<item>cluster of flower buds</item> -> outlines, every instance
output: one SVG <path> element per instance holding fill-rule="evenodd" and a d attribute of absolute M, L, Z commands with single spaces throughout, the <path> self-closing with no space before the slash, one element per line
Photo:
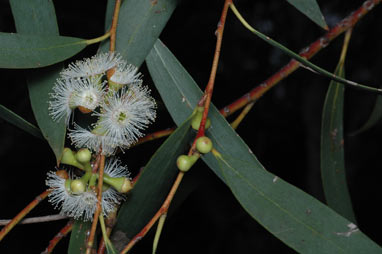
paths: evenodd
<path fill-rule="evenodd" d="M 142 136 L 141 131 L 154 121 L 156 116 L 156 103 L 150 95 L 150 91 L 147 87 L 142 85 L 141 75 L 136 67 L 127 63 L 117 53 L 101 53 L 90 58 L 70 64 L 67 68 L 62 71 L 53 88 L 49 109 L 50 114 L 55 122 L 64 118 L 68 126 L 73 118 L 73 112 L 77 109 L 83 113 L 90 113 L 98 119 L 89 126 L 81 126 L 75 123 L 73 129 L 69 129 L 69 135 L 74 145 L 78 148 L 86 147 L 95 152 L 99 152 L 102 146 L 102 154 L 109 156 L 115 153 L 118 148 L 123 149 L 127 148 Z"/>
<path fill-rule="evenodd" d="M 87 149 L 81 149 L 76 153 L 65 147 L 61 163 L 71 165 L 84 170 L 84 174 L 80 177 L 75 177 L 64 170 L 59 170 L 55 172 L 48 172 L 48 176 L 46 183 L 50 188 L 49 201 L 57 208 L 61 208 L 61 214 L 77 219 L 81 218 L 86 221 L 92 219 L 96 209 L 98 201 L 96 192 L 96 188 L 98 180 L 98 174 L 92 172 L 91 161 L 91 152 Z M 122 165 L 120 160 L 114 158 L 106 160 L 103 179 L 102 199 L 101 204 L 103 213 L 105 216 L 114 211 L 124 198 L 124 194 L 130 191 L 132 187 L 129 173 L 126 166 Z"/>

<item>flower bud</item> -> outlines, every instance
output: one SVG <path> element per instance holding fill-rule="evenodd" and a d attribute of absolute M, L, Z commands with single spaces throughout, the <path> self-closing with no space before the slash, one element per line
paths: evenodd
<path fill-rule="evenodd" d="M 69 148 L 64 148 L 61 160 L 61 163 L 77 167 L 77 168 L 84 169 L 84 166 L 80 163 L 79 163 L 75 157 L 75 155 L 73 151 Z"/>
<path fill-rule="evenodd" d="M 78 195 L 76 194 L 80 194 L 84 192 L 86 188 L 85 183 L 80 179 L 75 179 L 74 181 L 73 179 L 70 185 L 71 191 L 72 193 Z"/>
<path fill-rule="evenodd" d="M 213 146 L 211 139 L 205 136 L 198 138 L 196 142 L 196 149 L 201 153 L 208 153 L 212 150 Z"/>
<path fill-rule="evenodd" d="M 116 190 L 121 193 L 125 193 L 129 192 L 132 188 L 132 186 L 131 182 L 128 178 L 124 177 L 111 177 L 106 174 L 104 174 L 104 178 L 103 181 L 114 188 Z"/>
<path fill-rule="evenodd" d="M 88 148 L 83 148 L 81 149 L 76 153 L 75 157 L 79 162 L 84 164 L 90 162 L 91 156 L 92 155 Z"/>
<path fill-rule="evenodd" d="M 189 157 L 190 156 L 184 155 L 180 155 L 177 160 L 177 166 L 179 170 L 183 172 L 187 172 L 191 167 L 193 164 Z"/>
<path fill-rule="evenodd" d="M 191 125 L 193 129 L 197 130 L 199 129 L 203 114 L 203 113 L 198 111 L 195 115 L 191 121 Z M 208 117 L 206 120 L 205 129 L 208 129 L 210 127 L 211 123 L 210 119 Z"/>

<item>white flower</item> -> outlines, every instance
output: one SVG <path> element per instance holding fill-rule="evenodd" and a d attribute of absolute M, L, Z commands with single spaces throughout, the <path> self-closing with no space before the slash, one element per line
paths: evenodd
<path fill-rule="evenodd" d="M 122 85 L 127 85 L 141 84 L 142 82 L 141 76 L 143 76 L 138 72 L 137 74 L 138 68 L 135 66 L 130 64 L 126 64 L 128 63 L 124 61 L 119 64 L 115 70 L 114 74 L 111 76 L 110 80 L 115 83 Z"/>
<path fill-rule="evenodd" d="M 90 58 L 85 58 L 87 59 L 77 61 L 74 63 L 70 64 L 67 68 L 63 70 L 60 74 L 63 78 L 78 78 L 95 76 L 99 75 L 104 74 L 110 69 L 115 67 L 122 61 L 120 55 L 113 52 L 109 52 L 105 53 L 101 53 L 94 56 Z"/>
<path fill-rule="evenodd" d="M 102 101 L 105 94 L 104 83 L 101 82 L 101 77 L 96 78 L 91 78 L 71 80 L 75 85 L 75 92 L 72 100 L 74 105 L 77 107 L 82 107 L 88 110 L 92 111 L 99 106 Z"/>
<path fill-rule="evenodd" d="M 68 135 L 71 139 L 73 144 L 78 148 L 82 148 L 85 147 L 97 153 L 102 146 L 102 154 L 108 156 L 114 154 L 117 148 L 121 143 L 116 140 L 112 140 L 112 138 L 108 136 L 103 133 L 98 134 L 97 131 L 91 131 L 81 127 L 76 124 L 74 125 L 75 129 L 70 131 Z"/>
<path fill-rule="evenodd" d="M 106 103 L 102 107 L 103 110 L 99 113 L 95 113 L 93 114 L 99 116 L 99 121 L 97 126 L 104 132 L 106 136 L 110 137 L 109 142 L 116 142 L 108 144 L 113 147 L 118 146 L 121 148 L 125 148 L 136 142 L 139 137 L 143 136 L 141 130 L 147 127 L 147 125 L 155 120 L 156 114 L 155 110 L 156 104 L 153 98 L 149 94 L 150 92 L 147 87 L 140 85 L 136 85 L 129 88 L 124 87 L 119 91 L 115 93 L 112 97 L 108 98 Z"/>
<path fill-rule="evenodd" d="M 70 116 L 75 108 L 80 107 L 89 111 L 93 111 L 97 107 L 99 106 L 102 101 L 105 94 L 104 84 L 101 82 L 100 78 L 69 79 L 57 79 L 54 87 L 53 88 L 53 93 L 50 94 L 51 100 L 49 103 L 49 112 L 55 122 L 64 117 L 68 126 L 70 117 Z"/>
<path fill-rule="evenodd" d="M 98 201 L 96 193 L 88 187 L 86 191 L 76 194 L 70 191 L 70 181 L 74 179 L 72 176 L 67 180 L 57 175 L 56 172 L 48 172 L 48 176 L 45 184 L 50 187 L 49 201 L 57 208 L 61 209 L 60 214 L 77 219 L 82 219 L 85 221 L 92 220 L 97 206 Z M 120 204 L 124 197 L 112 188 L 110 188 L 103 192 L 101 205 L 103 213 L 106 216 L 115 209 L 116 205 Z M 110 165 L 105 169 L 112 174 L 116 170 L 121 176 L 128 174 L 125 167 L 121 167 L 119 163 Z"/>
<path fill-rule="evenodd" d="M 69 124 L 69 117 L 75 107 L 71 102 L 73 93 L 75 90 L 74 84 L 70 80 L 64 79 L 57 79 L 54 87 L 53 88 L 53 93 L 50 94 L 51 99 L 49 102 L 49 113 L 54 121 L 59 121 L 63 116 L 66 120 L 66 123 Z"/>
<path fill-rule="evenodd" d="M 46 185 L 50 187 L 51 191 L 48 196 L 49 196 L 49 201 L 53 204 L 55 208 L 59 207 L 66 199 L 70 198 L 70 194 L 65 186 L 66 179 L 62 178 L 55 173 L 57 172 L 50 171 L 47 175 Z"/>
<path fill-rule="evenodd" d="M 77 219 L 84 215 L 83 220 L 92 220 L 92 215 L 93 215 L 98 201 L 96 196 L 94 192 L 90 190 L 77 195 L 72 194 L 70 190 L 70 185 L 66 182 L 74 179 L 71 175 L 68 180 L 60 177 L 54 172 L 48 172 L 48 176 L 46 181 L 46 185 L 50 187 L 51 191 L 49 195 L 49 200 L 57 209 L 58 207 L 61 209 L 60 213 L 67 216 Z"/>
<path fill-rule="evenodd" d="M 75 194 L 70 195 L 70 198 L 66 199 L 63 204 L 61 209 L 61 213 L 66 215 L 75 219 L 79 219 L 80 218 L 84 220 L 85 221 L 93 220 L 93 216 L 97 206 L 98 200 L 96 194 L 93 190 L 88 190 L 80 194 L 74 195 Z"/>

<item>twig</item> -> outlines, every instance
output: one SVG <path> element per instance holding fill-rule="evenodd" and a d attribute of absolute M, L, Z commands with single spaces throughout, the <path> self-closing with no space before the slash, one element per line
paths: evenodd
<path fill-rule="evenodd" d="M 369 86 L 364 85 L 353 81 L 347 80 L 328 71 L 310 62 L 303 57 L 295 53 L 289 49 L 275 41 L 269 37 L 261 33 L 248 24 L 244 18 L 241 15 L 234 5 L 235 4 L 231 4 L 230 7 L 231 9 L 242 24 L 250 31 L 254 34 L 262 39 L 271 45 L 278 48 L 291 57 L 295 59 L 303 65 L 307 67 L 308 70 L 313 70 L 314 73 L 317 73 L 329 78 L 338 82 L 352 87 L 370 92 L 373 92 L 378 94 L 382 94 L 382 89 L 380 89 Z"/>
<path fill-rule="evenodd" d="M 47 197 L 50 192 L 50 190 L 47 190 L 45 191 L 39 195 L 30 203 L 18 214 L 5 226 L 4 226 L 0 232 L 0 241 L 6 236 L 8 232 L 34 208 L 43 200 Z"/>
<path fill-rule="evenodd" d="M 88 45 L 94 44 L 102 41 L 106 39 L 110 36 L 110 32 L 106 32 L 105 34 L 99 37 L 92 39 L 87 40 L 84 42 Z"/>
<path fill-rule="evenodd" d="M 146 142 L 160 138 L 170 135 L 176 129 L 173 127 L 171 128 L 167 128 L 169 129 L 162 130 L 149 134 L 144 137 L 139 139 L 138 142 L 133 145 L 134 146 L 139 145 Z"/>
<path fill-rule="evenodd" d="M 181 182 L 184 175 L 184 172 L 179 172 L 177 177 L 166 199 L 159 210 L 157 212 L 154 216 L 144 228 L 135 236 L 121 252 L 121 254 L 127 253 L 138 241 L 144 237 L 151 228 L 162 215 L 166 213 L 177 190 Z"/>
<path fill-rule="evenodd" d="M 246 106 L 242 111 L 238 117 L 231 123 L 231 125 L 233 129 L 237 129 L 237 128 L 241 122 L 252 108 L 254 106 L 255 102 L 254 101 L 250 103 L 246 105 Z"/>
<path fill-rule="evenodd" d="M 382 1 L 380 0 L 367 0 L 355 11 L 338 23 L 323 36 L 318 39 L 302 50 L 299 55 L 305 59 L 309 59 L 311 58 L 322 49 L 326 47 L 329 43 L 341 34 L 354 26 L 358 21 L 378 4 Z M 220 110 L 221 114 L 226 117 L 232 114 L 249 103 L 258 99 L 270 89 L 292 73 L 301 66 L 300 63 L 293 59 L 276 73 L 244 95 L 232 103 Z"/>
<path fill-rule="evenodd" d="M 106 221 L 106 233 L 107 237 L 109 237 L 116 222 L 117 209 L 115 209 L 115 211 L 109 214 L 105 221 Z M 104 254 L 104 252 L 106 248 L 105 242 L 103 236 L 99 244 L 99 248 L 97 254 Z"/>
<path fill-rule="evenodd" d="M 212 96 L 216 75 L 221 48 L 221 46 L 223 35 L 225 24 L 227 14 L 229 5 L 232 4 L 232 0 L 226 0 L 223 9 L 215 34 L 217 37 L 216 46 L 212 66 L 209 80 L 207 85 L 205 91 L 203 98 L 198 102 L 199 106 L 204 106 L 203 114 L 198 132 L 192 146 L 193 150 L 195 147 L 196 140 L 200 137 L 205 135 L 205 126 L 208 114 L 210 104 Z"/>
<path fill-rule="evenodd" d="M 63 215 L 57 214 L 53 215 L 51 215 L 35 217 L 26 218 L 20 221 L 19 224 L 29 224 L 54 221 L 65 219 L 69 218 L 68 217 Z M 2 226 L 7 224 L 13 220 L 2 219 L 1 221 L 0 219 L 0 225 Z"/>
<path fill-rule="evenodd" d="M 110 43 L 109 50 L 110 52 L 114 52 L 115 51 L 116 43 L 116 33 L 118 22 L 119 12 L 120 10 L 121 0 L 116 0 L 114 10 L 112 21 L 112 24 L 110 30 Z M 111 77 L 114 74 L 115 70 L 115 68 L 111 68 L 107 73 L 107 77 L 109 81 Z"/>
<path fill-rule="evenodd" d="M 198 132 L 190 149 L 188 154 L 193 154 L 195 149 L 196 139 L 204 135 L 205 129 L 205 125 L 207 117 L 212 95 L 220 53 L 224 27 L 229 6 L 232 2 L 232 0 L 226 0 L 223 9 L 219 23 L 217 29 L 215 33 L 217 37 L 215 52 L 213 61 L 209 81 L 206 87 L 204 95 L 201 99 L 198 104 L 200 106 L 204 106 L 204 110 L 202 118 Z M 126 253 L 142 238 L 146 235 L 146 234 L 161 216 L 167 213 L 168 209 L 175 194 L 184 176 L 184 172 L 180 171 L 166 199 L 160 208 L 154 216 L 149 222 L 128 244 L 120 254 Z"/>
<path fill-rule="evenodd" d="M 97 206 L 94 215 L 91 228 L 89 237 L 87 243 L 86 254 L 90 254 L 92 250 L 92 247 L 94 242 L 95 234 L 97 226 L 99 216 L 101 213 L 102 209 L 101 205 L 102 201 L 102 195 L 103 177 L 105 162 L 105 156 L 101 154 L 100 159 L 101 157 L 100 162 L 98 174 L 99 174 L 98 180 L 97 193 Z"/>
<path fill-rule="evenodd" d="M 52 253 L 53 250 L 60 240 L 64 238 L 69 232 L 71 232 L 73 225 L 73 220 L 70 220 L 55 236 L 49 243 L 48 247 L 46 248 L 44 252 L 40 253 L 43 254 L 47 254 Z"/>
<path fill-rule="evenodd" d="M 115 51 L 116 39 L 116 32 L 118 21 L 119 14 L 121 2 L 121 0 L 116 0 L 113 16 L 112 23 L 110 31 L 110 50 L 111 52 Z"/>

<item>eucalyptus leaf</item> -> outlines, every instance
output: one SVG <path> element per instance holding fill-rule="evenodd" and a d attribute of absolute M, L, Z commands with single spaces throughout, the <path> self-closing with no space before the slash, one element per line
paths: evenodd
<path fill-rule="evenodd" d="M 123 234 L 130 239 L 138 233 L 145 226 L 158 210 L 168 194 L 178 172 L 176 164 L 177 157 L 181 154 L 185 152 L 191 139 L 194 134 L 190 130 L 190 120 L 187 120 L 169 136 L 152 157 L 141 173 L 137 182 L 129 195 L 127 200 L 122 206 L 117 219 L 117 223 L 114 230 L 114 234 Z"/>
<path fill-rule="evenodd" d="M 6 33 L 0 32 L 0 68 L 20 69 L 21 68 L 38 68 L 51 65 L 60 62 L 73 56 L 86 47 L 86 40 L 78 38 L 54 35 L 38 35 Z"/>
<path fill-rule="evenodd" d="M 327 92 L 322 115 L 321 140 L 321 174 L 325 196 L 328 206 L 349 220 L 355 223 L 356 221 L 347 184 L 346 177 L 344 153 L 343 120 L 344 88 L 344 85 L 333 81 L 331 81 Z M 342 64 L 339 64 L 335 72 L 339 76 L 344 77 L 344 68 Z"/>
<path fill-rule="evenodd" d="M 245 210 L 269 231 L 289 246 L 301 253 L 382 253 L 382 249 L 365 235 L 353 224 L 314 198 L 267 171 L 263 167 L 244 142 L 230 126 L 215 107 L 211 105 L 209 115 L 212 123 L 207 135 L 213 141 L 215 149 L 223 155 L 217 158 L 210 154 L 201 157 L 217 175 L 226 183 Z M 178 124 L 196 106 L 198 99 L 202 97 L 202 92 L 186 71 L 172 54 L 162 43 L 158 41 L 146 59 L 150 73 L 161 96 L 174 121 Z"/>
<path fill-rule="evenodd" d="M 91 227 L 92 223 L 88 221 L 84 222 L 80 220 L 75 220 L 74 224 L 73 225 L 72 232 L 70 238 L 70 242 L 68 250 L 68 254 L 85 254 L 86 252 L 86 246 L 87 240 Z"/>
<path fill-rule="evenodd" d="M 64 119 L 58 122 L 54 122 L 50 116 L 48 110 L 49 93 L 51 93 L 55 81 L 63 67 L 62 63 L 36 70 L 31 70 L 27 76 L 27 80 L 32 109 L 39 127 L 44 137 L 48 142 L 54 153 L 57 161 L 59 161 L 63 150 L 65 140 L 66 126 Z M 14 18 L 17 31 L 21 34 L 27 34 L 54 35 L 58 35 L 58 27 L 53 2 L 48 0 L 31 0 L 27 1 L 21 0 L 10 0 L 11 8 Z"/>
<path fill-rule="evenodd" d="M 321 12 L 316 0 L 287 0 L 287 2 L 288 2 L 314 22 L 321 27 L 326 30 L 328 30 L 328 27 L 325 21 L 325 19 Z"/>
<path fill-rule="evenodd" d="M 24 119 L 18 115 L 7 108 L 0 104 L 0 117 L 19 128 L 32 135 L 38 138 L 43 139 L 44 139 L 42 135 L 40 130 L 35 126 Z"/>
<path fill-rule="evenodd" d="M 136 66 L 140 66 L 151 49 L 171 16 L 179 0 L 144 1 L 140 0 L 130 0 L 128 1 L 123 1 L 120 8 L 117 31 L 116 46 L 116 51 L 120 53 L 129 63 Z M 106 25 L 109 25 L 111 20 L 109 16 L 112 8 L 108 8 Z M 107 51 L 109 48 L 109 43 L 103 43 L 102 46 L 101 51 Z"/>

